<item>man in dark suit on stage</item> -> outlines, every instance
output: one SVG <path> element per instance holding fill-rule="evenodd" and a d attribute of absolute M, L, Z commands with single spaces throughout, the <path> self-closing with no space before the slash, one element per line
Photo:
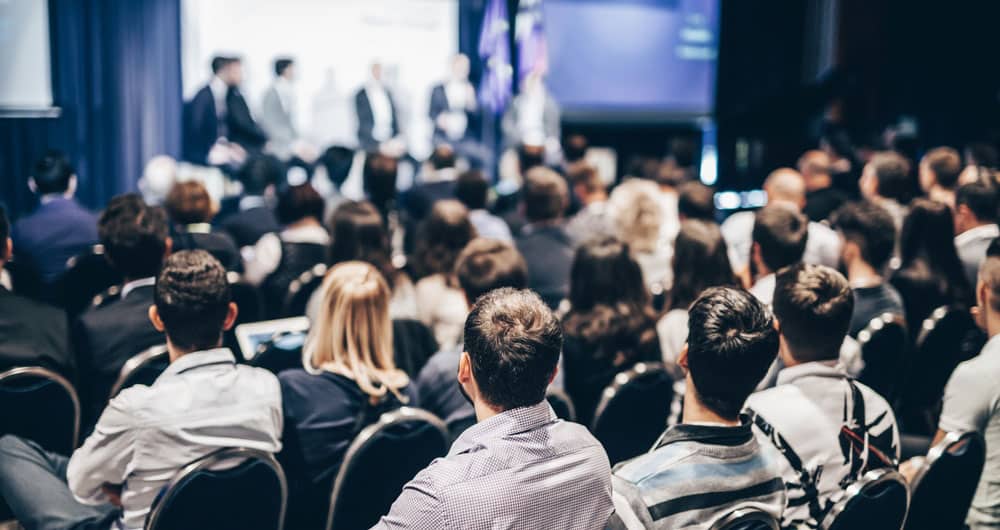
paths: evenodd
<path fill-rule="evenodd" d="M 468 79 L 469 73 L 469 60 L 465 55 L 459 54 L 453 59 L 449 78 L 432 88 L 429 109 L 429 113 L 433 126 L 433 141 L 434 145 L 449 144 L 458 156 L 466 158 L 473 167 L 482 167 L 487 161 L 490 155 L 489 151 L 478 141 L 476 132 L 479 126 L 479 115 L 475 89 Z"/>
<path fill-rule="evenodd" d="M 267 135 L 255 121 L 242 94 L 238 88 L 243 78 L 242 64 L 239 58 L 218 56 L 212 59 L 213 78 L 184 107 L 184 159 L 191 163 L 203 165 L 221 165 L 241 157 L 245 158 L 246 152 L 256 152 L 261 150 L 267 142 Z M 217 143 L 225 146 L 236 144 L 235 153 L 227 153 L 209 162 L 209 155 Z"/>
<path fill-rule="evenodd" d="M 395 104 L 382 79 L 382 65 L 374 62 L 371 67 L 371 77 L 355 95 L 355 106 L 358 122 L 358 141 L 361 148 L 366 151 L 376 151 L 384 143 L 395 138 L 400 132 Z"/>

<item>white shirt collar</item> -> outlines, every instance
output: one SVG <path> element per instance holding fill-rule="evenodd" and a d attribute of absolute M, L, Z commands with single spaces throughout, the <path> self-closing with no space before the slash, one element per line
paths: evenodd
<path fill-rule="evenodd" d="M 956 246 L 961 246 L 978 239 L 994 239 L 1000 236 L 1000 227 L 995 224 L 987 224 L 970 229 L 956 236 L 955 240 Z"/>
<path fill-rule="evenodd" d="M 122 286 L 120 297 L 122 299 L 126 298 L 128 294 L 137 288 L 155 285 L 156 277 L 148 277 L 128 282 Z"/>
<path fill-rule="evenodd" d="M 301 227 L 287 228 L 280 235 L 280 240 L 290 243 L 311 243 L 325 245 L 329 244 L 330 239 L 329 234 L 324 227 L 315 225 L 306 225 Z"/>
<path fill-rule="evenodd" d="M 782 369 L 778 374 L 777 381 L 778 385 L 788 384 L 798 379 L 811 376 L 845 378 L 847 374 L 843 366 L 836 360 L 822 361 L 809 362 Z"/>
<path fill-rule="evenodd" d="M 244 211 L 255 208 L 268 206 L 264 198 L 264 197 L 256 195 L 246 195 L 239 200 L 239 207 L 240 211 Z"/>

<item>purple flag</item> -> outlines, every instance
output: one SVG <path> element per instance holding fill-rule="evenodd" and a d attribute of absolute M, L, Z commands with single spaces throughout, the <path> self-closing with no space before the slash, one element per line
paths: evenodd
<path fill-rule="evenodd" d="M 479 91 L 479 98 L 482 105 L 496 114 L 501 114 L 512 96 L 511 77 L 512 72 L 509 39 L 509 26 L 506 0 L 489 0 L 485 14 L 479 42 L 479 55 L 484 65 Z"/>
<path fill-rule="evenodd" d="M 548 68 L 547 40 L 545 36 L 542 11 L 542 0 L 521 0 L 519 6 L 515 24 L 516 30 L 515 40 L 518 47 L 519 80 L 525 80 L 529 74 L 536 71 L 544 73 Z"/>

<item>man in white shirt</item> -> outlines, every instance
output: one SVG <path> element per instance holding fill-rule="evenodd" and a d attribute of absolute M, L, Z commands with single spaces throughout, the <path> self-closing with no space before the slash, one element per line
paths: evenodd
<path fill-rule="evenodd" d="M 808 232 L 808 219 L 794 208 L 782 203 L 776 203 L 757 211 L 752 232 L 751 263 L 751 271 L 754 282 L 750 292 L 765 304 L 770 304 L 774 295 L 775 273 L 782 268 L 802 261 L 803 254 L 807 244 Z"/>
<path fill-rule="evenodd" d="M 379 149 L 382 145 L 396 137 L 399 133 L 395 104 L 383 82 L 382 75 L 382 65 L 376 62 L 371 65 L 371 76 L 355 96 L 355 105 L 358 121 L 358 143 L 363 150 L 370 151 Z"/>
<path fill-rule="evenodd" d="M 280 387 L 273 373 L 237 364 L 232 352 L 221 346 L 222 332 L 233 325 L 239 309 L 232 303 L 225 269 L 209 254 L 201 250 L 177 252 L 167 260 L 156 282 L 155 304 L 147 310 L 154 327 L 166 333 L 170 365 L 151 386 L 138 385 L 125 389 L 109 403 L 93 433 L 70 458 L 46 452 L 36 443 L 10 435 L 0 438 L 0 492 L 23 527 L 41 530 L 62 530 L 68 528 L 141 529 L 154 499 L 181 467 L 222 447 L 241 446 L 275 453 L 281 449 L 282 415 Z"/>
<path fill-rule="evenodd" d="M 986 255 L 986 250 L 991 242 L 1000 235 L 1000 229 L 995 222 L 1000 198 L 995 188 L 976 183 L 961 186 L 956 193 L 955 221 L 956 231 L 955 245 L 971 285 L 975 285 L 979 268 Z"/>
<path fill-rule="evenodd" d="M 271 152 L 283 160 L 287 160 L 294 155 L 299 155 L 295 151 L 302 146 L 295 145 L 299 140 L 298 128 L 295 121 L 296 105 L 296 98 L 293 82 L 295 78 L 296 65 L 291 58 L 278 58 L 274 64 L 275 78 L 273 83 L 265 93 L 262 102 L 258 119 L 262 127 L 267 133 L 269 137 L 268 147 Z"/>

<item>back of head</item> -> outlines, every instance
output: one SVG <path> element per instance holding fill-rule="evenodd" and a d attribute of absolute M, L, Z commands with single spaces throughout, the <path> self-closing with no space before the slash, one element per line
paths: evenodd
<path fill-rule="evenodd" d="M 31 177 L 34 181 L 38 195 L 63 194 L 69 189 L 70 183 L 75 171 L 67 157 L 59 151 L 49 150 L 36 163 L 32 171 Z"/>
<path fill-rule="evenodd" d="M 846 204 L 832 214 L 832 224 L 842 235 L 846 242 L 856 244 L 859 249 L 862 260 L 877 270 L 882 270 L 893 254 L 896 236 L 895 224 L 890 214 L 883 208 L 869 201 L 861 201 Z"/>
<path fill-rule="evenodd" d="M 540 222 L 558 219 L 562 216 L 568 204 L 568 190 L 565 180 L 558 174 L 552 170 L 544 167 L 536 167 L 527 172 L 522 192 L 522 198 L 524 205 L 525 216 L 529 222 Z"/>
<path fill-rule="evenodd" d="M 979 222 L 986 223 L 994 222 L 997 218 L 998 210 L 998 206 L 1000 206 L 1000 196 L 996 187 L 982 183 L 972 183 L 963 185 L 959 187 L 956 193 L 956 208 L 964 206 L 967 207 Z"/>
<path fill-rule="evenodd" d="M 469 242 L 459 255 L 455 264 L 455 275 L 461 288 L 470 304 L 483 295 L 495 289 L 506 287 L 517 289 L 527 288 L 528 280 L 527 265 L 520 253 L 510 244 L 502 241 L 484 238 L 476 238 Z"/>
<path fill-rule="evenodd" d="M 161 208 L 148 206 L 138 194 L 128 194 L 115 197 L 108 204 L 98 221 L 98 235 L 108 257 L 117 270 L 126 278 L 137 279 L 155 276 L 159 272 L 167 250 L 168 226 L 165 213 Z"/>
<path fill-rule="evenodd" d="M 605 191 L 606 187 L 596 168 L 586 164 L 580 164 L 572 168 L 568 173 L 568 178 L 575 190 L 578 187 L 583 189 L 588 195 Z"/>
<path fill-rule="evenodd" d="M 779 346 L 779 338 L 770 312 L 766 306 L 746 291 L 730 288 L 710 288 L 695 301 L 689 312 L 689 327 L 687 360 L 690 377 L 697 395 L 702 404 L 723 418 L 735 420 L 747 399 L 764 376 L 774 360 Z"/>
<path fill-rule="evenodd" d="M 689 220 L 682 223 L 674 244 L 673 267 L 673 287 L 670 293 L 670 309 L 687 309 L 708 287 L 733 287 L 737 285 L 735 276 L 728 256 L 726 243 L 717 224 L 701 220 Z"/>
<path fill-rule="evenodd" d="M 698 219 L 711 222 L 715 222 L 716 216 L 716 211 L 714 199 L 714 190 L 700 182 L 694 181 L 689 181 L 679 185 L 678 190 L 678 214 L 685 219 Z"/>
<path fill-rule="evenodd" d="M 211 65 L 212 72 L 217 75 L 221 73 L 226 67 L 235 62 L 239 62 L 238 58 L 230 56 L 216 56 L 212 58 Z"/>
<path fill-rule="evenodd" d="M 876 153 L 869 162 L 871 166 L 878 185 L 878 193 L 881 197 L 901 201 L 911 192 L 912 186 L 910 174 L 911 169 L 909 161 L 897 152 L 888 151 Z"/>
<path fill-rule="evenodd" d="M 458 200 L 442 200 L 436 202 L 427 218 L 422 223 L 414 254 L 419 275 L 424 276 L 441 273 L 450 274 L 453 269 L 457 256 L 476 235 L 475 229 L 469 219 L 468 210 Z"/>
<path fill-rule="evenodd" d="M 382 217 L 376 208 L 369 202 L 348 201 L 341 204 L 332 215 L 328 229 L 331 237 L 330 259 L 332 264 L 350 261 L 363 261 L 371 264 L 380 270 L 391 289 L 396 272 L 392 265 L 389 250 L 389 240 Z"/>
<path fill-rule="evenodd" d="M 643 307 L 648 304 L 649 297 L 639 265 L 630 253 L 629 246 L 621 241 L 612 237 L 589 240 L 578 248 L 571 268 L 569 298 L 574 312 L 587 312 L 598 306 L 616 308 L 620 306 Z"/>
<path fill-rule="evenodd" d="M 176 183 L 167 196 L 165 206 L 171 221 L 179 225 L 184 225 L 210 222 L 214 214 L 214 204 L 205 186 L 200 181 L 185 181 Z"/>
<path fill-rule="evenodd" d="M 792 207 L 782 204 L 774 204 L 765 207 L 757 212 L 753 230 L 753 242 L 759 246 L 762 262 L 772 271 L 776 271 L 784 267 L 801 261 L 806 246 L 808 234 L 808 219 Z"/>
<path fill-rule="evenodd" d="M 773 310 L 779 322 L 781 333 L 793 358 L 799 362 L 838 360 L 840 348 L 849 328 L 854 306 L 854 298 L 847 279 L 838 272 L 828 267 L 817 265 L 798 264 L 778 271 L 773 302 Z"/>
<path fill-rule="evenodd" d="M 571 164 L 583 160 L 586 154 L 588 147 L 588 140 L 583 134 L 569 134 L 564 138 L 562 148 L 565 162 Z"/>
<path fill-rule="evenodd" d="M 332 146 L 327 149 L 321 157 L 320 161 L 324 166 L 331 181 L 338 189 L 342 186 L 349 176 L 353 165 L 354 153 L 351 149 L 341 146 Z"/>
<path fill-rule="evenodd" d="M 678 168 L 691 168 L 696 164 L 698 146 L 696 141 L 686 137 L 676 137 L 670 140 L 668 147 L 668 159 L 672 160 Z"/>
<path fill-rule="evenodd" d="M 609 198 L 609 206 L 619 237 L 628 244 L 633 252 L 654 252 L 657 246 L 663 214 L 657 198 L 659 191 L 655 183 L 644 179 L 629 179 L 618 185 L 612 192 Z"/>
<path fill-rule="evenodd" d="M 154 204 L 163 204 L 170 191 L 176 183 L 178 170 L 176 160 L 166 155 L 159 155 L 151 158 L 144 167 L 143 174 L 138 183 L 138 187 L 147 202 Z"/>
<path fill-rule="evenodd" d="M 790 168 L 780 168 L 770 173 L 764 183 L 764 189 L 767 193 L 769 202 L 781 201 L 796 205 L 800 207 L 804 205 L 806 196 L 806 187 L 804 177 L 797 171 Z"/>
<path fill-rule="evenodd" d="M 389 206 L 390 202 L 396 198 L 396 185 L 398 162 L 395 158 L 376 153 L 369 153 L 366 158 L 363 170 L 363 182 L 364 190 L 375 205 L 382 211 Z"/>
<path fill-rule="evenodd" d="M 492 406 L 505 410 L 535 405 L 544 401 L 546 389 L 556 369 L 562 346 L 562 333 L 559 321 L 538 295 L 530 291 L 502 288 L 488 292 L 476 301 L 466 321 L 464 331 L 464 346 L 470 357 L 472 373 L 483 400 Z"/>
<path fill-rule="evenodd" d="M 959 264 L 954 243 L 955 231 L 952 211 L 946 204 L 922 198 L 912 201 L 903 224 L 900 239 L 900 251 L 903 269 L 916 259 L 924 260 L 934 268 L 948 257 L 954 258 L 955 264 Z"/>
<path fill-rule="evenodd" d="M 535 167 L 544 166 L 545 149 L 544 146 L 523 144 L 518 147 L 517 153 L 520 173 L 523 175 Z"/>
<path fill-rule="evenodd" d="M 174 252 L 165 262 L 156 282 L 154 298 L 157 311 L 164 325 L 167 337 L 176 348 L 188 352 L 216 348 L 221 342 L 221 338 L 231 299 L 231 295 L 225 268 L 207 252 L 200 250 Z"/>
<path fill-rule="evenodd" d="M 449 168 L 454 168 L 456 164 L 456 154 L 453 148 L 446 144 L 441 144 L 436 146 L 431 154 L 430 161 L 432 166 L 435 170 L 439 170 Z"/>
<path fill-rule="evenodd" d="M 279 159 L 271 155 L 258 155 L 251 158 L 240 171 L 239 176 L 245 195 L 263 195 L 269 186 L 276 186 L 283 180 L 286 170 L 285 164 Z"/>
<path fill-rule="evenodd" d="M 800 157 L 797 164 L 798 170 L 807 181 L 807 185 L 811 181 L 821 178 L 829 177 L 831 173 L 831 160 L 829 154 L 821 150 L 809 150 Z"/>
<path fill-rule="evenodd" d="M 475 170 L 470 170 L 462 173 L 458 178 L 455 185 L 454 194 L 456 198 L 470 210 L 477 210 L 486 209 L 489 197 L 489 184 L 486 180 L 481 171 Z"/>
<path fill-rule="evenodd" d="M 274 64 L 274 72 L 276 76 L 283 76 L 286 72 L 286 70 L 294 64 L 294 60 L 290 58 L 286 57 L 275 59 Z"/>
<path fill-rule="evenodd" d="M 921 160 L 921 166 L 923 166 L 933 174 L 936 181 L 941 187 L 948 189 L 953 189 L 957 186 L 959 177 L 963 169 L 961 157 L 955 149 L 948 147 L 938 147 L 927 152 Z"/>
<path fill-rule="evenodd" d="M 309 183 L 288 187 L 280 193 L 276 213 L 279 224 L 289 225 L 311 217 L 318 222 L 322 222 L 325 206 L 325 201 Z"/>

